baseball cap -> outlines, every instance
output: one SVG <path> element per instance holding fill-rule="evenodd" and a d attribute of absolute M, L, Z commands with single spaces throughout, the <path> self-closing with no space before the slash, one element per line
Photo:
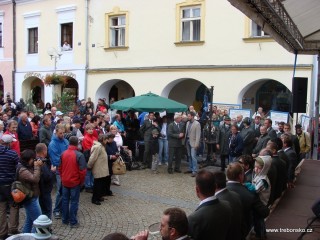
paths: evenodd
<path fill-rule="evenodd" d="M 12 136 L 8 134 L 4 134 L 1 138 L 1 140 L 5 143 L 10 143 L 14 141 L 16 141 Z"/>
<path fill-rule="evenodd" d="M 44 113 L 44 115 L 51 114 L 51 111 L 50 110 L 46 110 Z"/>
<path fill-rule="evenodd" d="M 57 111 L 56 114 L 58 116 L 60 116 L 64 114 L 60 111 Z"/>
<path fill-rule="evenodd" d="M 231 121 L 231 118 L 229 116 L 225 116 L 224 119 L 226 121 Z"/>

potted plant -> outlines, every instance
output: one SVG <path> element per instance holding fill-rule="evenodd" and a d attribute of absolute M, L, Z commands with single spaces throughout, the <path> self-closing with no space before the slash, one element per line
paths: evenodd
<path fill-rule="evenodd" d="M 51 74 L 47 74 L 44 79 L 44 83 L 46 86 L 57 85 L 64 85 L 62 86 L 66 85 L 67 81 L 67 76 L 60 75 L 55 73 Z"/>

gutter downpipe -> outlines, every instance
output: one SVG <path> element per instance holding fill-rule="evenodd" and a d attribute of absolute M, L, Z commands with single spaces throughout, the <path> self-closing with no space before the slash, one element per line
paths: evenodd
<path fill-rule="evenodd" d="M 13 62 L 12 79 L 12 99 L 15 103 L 17 100 L 16 98 L 15 100 L 15 82 L 16 64 L 16 4 L 15 0 L 12 0 L 13 22 Z"/>
<path fill-rule="evenodd" d="M 313 152 L 312 159 L 317 160 L 318 160 L 318 144 L 319 144 L 318 140 L 319 133 L 318 135 L 319 121 L 319 106 L 320 88 L 320 53 L 319 51 L 317 58 L 318 63 L 317 74 L 317 81 L 314 81 L 317 83 L 316 90 L 315 109 L 315 115 L 314 113 L 315 118 L 314 125 L 315 123 L 314 130 L 314 137 Z"/>
<path fill-rule="evenodd" d="M 85 24 L 86 28 L 85 33 L 86 34 L 85 41 L 86 42 L 85 44 L 86 48 L 85 53 L 86 54 L 85 61 L 85 74 L 84 91 L 84 98 L 87 99 L 87 95 L 88 77 L 89 59 L 89 0 L 85 0 L 86 15 L 85 20 L 86 21 Z"/>

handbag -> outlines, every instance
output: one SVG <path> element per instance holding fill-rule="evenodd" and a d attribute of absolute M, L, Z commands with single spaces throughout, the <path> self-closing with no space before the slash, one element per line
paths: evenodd
<path fill-rule="evenodd" d="M 120 155 L 113 163 L 112 168 L 113 174 L 116 175 L 122 175 L 126 173 L 126 167 L 125 163 Z"/>
<path fill-rule="evenodd" d="M 20 181 L 17 180 L 13 182 L 11 186 L 11 194 L 13 199 L 15 203 L 21 203 L 25 200 L 27 200 L 33 197 L 33 192 L 30 188 Z M 18 173 L 20 169 L 19 167 L 16 171 L 16 179 L 18 179 Z"/>
<path fill-rule="evenodd" d="M 19 203 L 23 202 L 25 200 L 32 198 L 33 194 L 33 191 L 31 190 L 20 181 L 15 181 L 12 183 L 11 190 L 11 194 L 13 198 L 14 202 Z"/>

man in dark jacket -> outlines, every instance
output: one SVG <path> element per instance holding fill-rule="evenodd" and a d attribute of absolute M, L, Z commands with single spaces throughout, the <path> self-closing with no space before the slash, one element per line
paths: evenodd
<path fill-rule="evenodd" d="M 261 134 L 255 147 L 253 150 L 252 158 L 253 156 L 254 158 L 258 156 L 260 151 L 264 148 L 266 147 L 267 143 L 270 139 L 270 137 L 267 132 L 267 130 L 265 126 L 261 126 L 260 128 L 260 132 Z"/>
<path fill-rule="evenodd" d="M 223 125 L 220 126 L 219 131 L 217 135 L 217 143 L 216 147 L 218 151 L 220 151 L 221 168 L 221 172 L 225 170 L 225 161 L 228 160 L 229 152 L 229 147 L 228 145 L 229 137 L 231 133 L 231 118 L 227 116 L 225 116 Z"/>
<path fill-rule="evenodd" d="M 230 205 L 226 202 L 221 200 L 214 196 L 216 186 L 214 177 L 213 173 L 207 170 L 202 169 L 197 173 L 196 180 L 196 192 L 198 197 L 201 201 L 196 211 L 191 214 L 188 218 L 189 224 L 189 234 L 193 240 L 215 239 L 226 239 L 228 231 L 230 228 L 232 213 Z"/>
<path fill-rule="evenodd" d="M 244 170 L 240 163 L 231 163 L 228 167 L 227 172 L 227 176 L 228 180 L 227 185 L 227 189 L 238 193 L 242 203 L 243 216 L 242 233 L 242 239 L 245 239 L 249 232 L 251 228 L 252 224 L 252 214 L 253 212 L 262 218 L 269 216 L 269 211 L 268 207 L 263 204 L 257 195 L 250 192 L 246 187 L 242 185 L 244 180 Z"/>
<path fill-rule="evenodd" d="M 52 166 L 50 161 L 47 157 L 47 147 L 44 143 L 40 143 L 36 145 L 35 149 L 36 155 L 36 159 L 38 159 L 44 162 L 44 163 L 41 167 L 41 172 L 39 186 L 40 189 L 39 202 L 41 208 L 42 214 L 46 215 L 48 218 L 52 219 L 52 201 L 51 194 L 55 177 L 54 173 L 56 168 Z"/>
<path fill-rule="evenodd" d="M 78 138 L 73 135 L 70 139 L 70 144 L 67 150 L 62 153 L 61 158 L 59 169 L 61 175 L 62 191 L 62 224 L 70 224 L 70 228 L 75 228 L 79 226 L 77 216 L 78 206 L 79 208 L 80 189 L 84 182 L 86 174 L 86 162 L 83 154 L 77 150 Z"/>
<path fill-rule="evenodd" d="M 21 113 L 20 117 L 20 121 L 18 122 L 18 126 L 17 133 L 20 141 L 27 140 L 31 140 L 33 136 L 32 132 L 32 128 L 29 121 L 26 113 Z"/>
<path fill-rule="evenodd" d="M 251 155 L 255 144 L 255 135 L 254 131 L 250 126 L 251 122 L 250 118 L 246 117 L 243 121 L 243 126 L 244 126 L 240 132 L 240 136 L 242 137 L 243 141 L 243 149 L 242 154 L 246 154 Z"/>
<path fill-rule="evenodd" d="M 214 173 L 214 177 L 216 184 L 215 196 L 220 200 L 223 200 L 228 202 L 229 203 L 232 210 L 232 215 L 230 227 L 230 230 L 228 231 L 226 240 L 241 240 L 242 238 L 241 229 L 243 216 L 242 204 L 240 198 L 238 194 L 232 191 L 229 191 L 226 187 L 226 176 L 224 172 L 220 172 L 218 171 Z"/>
<path fill-rule="evenodd" d="M 173 160 L 175 160 L 175 171 L 178 172 L 180 171 L 181 159 L 183 145 L 182 144 L 182 140 L 184 136 L 184 129 L 182 124 L 181 121 L 182 118 L 180 114 L 176 114 L 174 117 L 174 122 L 170 123 L 168 126 L 167 134 L 168 138 L 169 151 L 168 168 L 168 173 L 171 174 L 173 173 Z"/>
<path fill-rule="evenodd" d="M 39 139 L 40 143 L 43 143 L 48 147 L 50 143 L 52 137 L 51 122 L 51 118 L 49 116 L 45 116 L 42 122 L 43 122 L 43 124 L 40 129 L 39 132 Z"/>
<path fill-rule="evenodd" d="M 294 187 L 294 183 L 293 183 L 295 176 L 295 169 L 297 166 L 298 161 L 298 157 L 296 153 L 293 148 L 293 144 L 291 136 L 287 134 L 283 134 L 281 137 L 281 139 L 283 143 L 283 148 L 284 152 L 288 159 L 288 174 L 287 172 L 288 180 L 288 188 L 292 188 Z"/>
<path fill-rule="evenodd" d="M 18 154 L 14 151 L 9 149 L 12 141 L 13 141 L 13 136 L 5 134 L 1 137 L 0 144 L 0 205 L 0 239 L 6 239 L 8 234 L 17 234 L 19 225 L 19 207 L 14 204 L 11 194 L 11 184 L 15 181 L 16 169 L 19 159 Z M 7 208 L 8 204 L 10 206 L 9 221 L 9 228 L 8 230 L 7 215 Z"/>
<path fill-rule="evenodd" d="M 267 118 L 266 120 L 265 118 L 264 125 L 266 127 L 268 135 L 270 138 L 272 140 L 277 138 L 277 134 L 275 130 L 272 127 L 272 120 L 269 118 Z"/>
<path fill-rule="evenodd" d="M 154 113 L 152 112 L 150 112 L 147 120 L 144 120 L 144 122 L 139 131 L 140 131 L 141 136 L 143 136 L 144 140 L 144 144 L 145 148 L 143 158 L 143 162 L 146 167 L 151 168 L 152 157 L 151 153 L 151 149 L 150 143 L 152 139 L 152 131 L 154 128 L 158 128 L 158 124 L 155 121 Z"/>

